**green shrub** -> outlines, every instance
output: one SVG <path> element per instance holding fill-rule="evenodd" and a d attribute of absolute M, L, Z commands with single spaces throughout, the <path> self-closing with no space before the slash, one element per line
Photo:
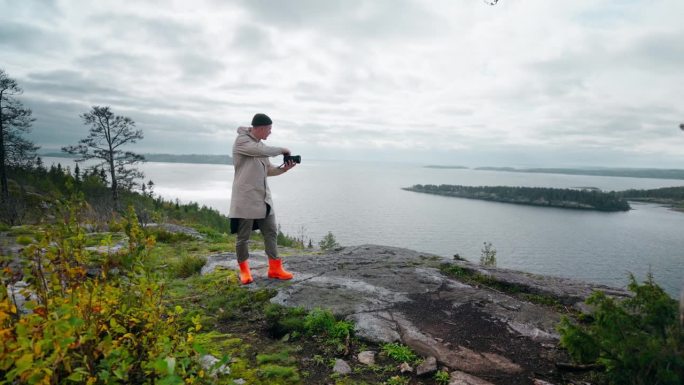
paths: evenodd
<path fill-rule="evenodd" d="M 317 308 L 311 311 L 306 317 L 304 325 L 306 330 L 309 334 L 315 334 L 327 332 L 333 329 L 334 325 L 335 327 L 336 320 L 334 316 L 330 311 Z"/>
<path fill-rule="evenodd" d="M 78 383 L 101 384 L 128 383 L 146 384 L 159 383 L 179 383 L 197 381 L 201 369 L 197 362 L 197 353 L 192 346 L 193 335 L 201 328 L 198 317 L 193 317 L 189 326 L 179 321 L 185 311 L 179 306 L 172 307 L 167 301 L 163 284 L 156 280 L 153 273 L 146 268 L 145 259 L 154 242 L 143 237 L 134 214 L 130 212 L 125 228 L 130 239 L 124 280 L 103 276 L 96 280 L 89 280 L 86 275 L 85 235 L 77 220 L 81 205 L 77 202 L 64 208 L 66 221 L 48 230 L 42 240 L 27 247 L 24 255 L 29 265 L 25 278 L 36 297 L 26 303 L 29 314 L 19 313 L 4 284 L 0 286 L 0 378 L 11 384 L 61 383 Z M 10 279 L 3 270 L 2 281 Z"/>
<path fill-rule="evenodd" d="M 336 322 L 328 332 L 332 338 L 343 340 L 349 338 L 353 334 L 354 326 L 353 322 L 341 320 Z"/>
<path fill-rule="evenodd" d="M 199 273 L 206 262 L 206 259 L 202 257 L 185 255 L 181 257 L 179 261 L 175 264 L 173 268 L 174 276 L 178 278 L 186 278 Z"/>
<path fill-rule="evenodd" d="M 319 247 L 323 250 L 329 251 L 340 247 L 340 246 L 337 242 L 335 236 L 329 231 L 323 238 L 319 243 Z"/>
<path fill-rule="evenodd" d="M 333 314 L 328 310 L 318 308 L 314 309 L 309 312 L 302 308 L 286 308 L 282 306 L 274 304 L 270 304 L 265 307 L 264 312 L 266 319 L 267 328 L 270 334 L 276 338 L 280 338 L 288 334 L 292 337 L 297 337 L 301 335 L 307 335 L 316 338 L 321 342 L 323 346 L 335 348 L 339 352 L 347 352 L 351 342 L 350 340 L 353 334 L 354 326 L 352 322 L 341 320 L 337 320 Z"/>
<path fill-rule="evenodd" d="M 17 236 L 16 242 L 21 245 L 25 245 L 24 246 L 31 244 L 33 242 L 33 238 L 30 236 L 23 235 L 18 237 Z"/>
<path fill-rule="evenodd" d="M 481 250 L 480 265 L 485 266 L 491 267 L 495 267 L 497 263 L 496 257 L 497 251 L 493 246 L 491 242 L 484 242 Z"/>
<path fill-rule="evenodd" d="M 396 343 L 389 343 L 382 346 L 382 351 L 390 358 L 398 362 L 404 362 L 411 363 L 417 361 L 418 357 L 410 348 L 404 345 Z"/>
<path fill-rule="evenodd" d="M 296 333 L 300 334 L 305 332 L 305 319 L 308 312 L 303 308 L 299 307 L 291 308 L 287 308 L 283 306 L 269 303 L 265 306 L 264 311 L 267 329 L 271 335 L 277 338 L 281 338 L 287 334 Z"/>
<path fill-rule="evenodd" d="M 684 383 L 684 333 L 678 319 L 677 302 L 668 296 L 653 280 L 651 274 L 641 286 L 632 275 L 629 289 L 636 295 L 623 301 L 618 301 L 600 292 L 595 292 L 586 302 L 595 307 L 595 311 L 585 324 L 577 324 L 564 317 L 559 326 L 561 337 L 561 344 L 576 362 L 588 364 L 596 364 L 604 368 L 606 381 L 611 384 L 629 384 L 640 385 L 653 384 L 672 385 Z"/>
<path fill-rule="evenodd" d="M 434 379 L 437 385 L 448 385 L 450 381 L 450 376 L 447 370 L 441 370 L 437 371 L 434 375 Z"/>

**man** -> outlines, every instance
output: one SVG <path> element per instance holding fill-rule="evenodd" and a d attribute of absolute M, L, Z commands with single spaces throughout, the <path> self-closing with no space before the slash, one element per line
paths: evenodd
<path fill-rule="evenodd" d="M 277 246 L 277 228 L 271 195 L 267 182 L 267 177 L 280 175 L 295 167 L 296 163 L 288 162 L 278 167 L 273 166 L 269 161 L 269 157 L 291 154 L 288 148 L 266 146 L 262 141 L 266 140 L 271 133 L 272 121 L 266 114 L 258 113 L 252 118 L 252 127 L 238 127 L 238 134 L 233 147 L 234 178 L 229 216 L 231 220 L 231 233 L 237 233 L 236 252 L 240 271 L 239 275 L 242 284 L 250 284 L 253 280 L 248 263 L 249 254 L 248 243 L 252 229 L 258 228 L 264 237 L 265 247 L 269 265 L 268 278 L 286 280 L 290 279 L 294 276 L 282 268 L 282 260 L 278 257 Z"/>

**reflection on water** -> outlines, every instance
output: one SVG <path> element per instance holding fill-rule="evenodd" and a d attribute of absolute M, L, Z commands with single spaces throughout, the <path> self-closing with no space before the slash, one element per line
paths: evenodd
<path fill-rule="evenodd" d="M 684 181 L 652 179 L 567 175 L 511 173 L 492 171 L 430 169 L 414 165 L 308 161 L 282 176 L 269 178 L 278 220 L 285 232 L 298 235 L 303 232 L 316 243 L 330 230 L 342 245 L 372 243 L 404 247 L 449 257 L 457 253 L 472 261 L 478 261 L 483 241 L 492 242 L 497 251 L 498 266 L 538 273 L 577 278 L 617 286 L 625 286 L 630 272 L 642 280 L 650 270 L 657 282 L 673 295 L 678 295 L 684 268 L 684 214 L 657 205 L 632 203 L 633 211 L 609 213 L 526 206 L 437 196 L 404 191 L 400 188 L 417 184 L 506 185 L 513 186 L 566 187 L 589 186 L 607 190 L 643 189 L 684 185 Z M 142 167 L 147 178 L 155 182 L 155 192 L 165 198 L 199 202 L 227 214 L 233 173 L 232 166 L 192 164 L 148 163 Z"/>

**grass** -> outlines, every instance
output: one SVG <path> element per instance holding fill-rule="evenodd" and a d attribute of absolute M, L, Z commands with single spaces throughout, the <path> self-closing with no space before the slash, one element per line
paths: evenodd
<path fill-rule="evenodd" d="M 292 355 L 290 350 L 283 350 L 278 352 L 270 354 L 257 354 L 256 359 L 257 364 L 261 365 L 264 364 L 280 364 L 289 365 L 293 364 L 295 360 Z"/>
<path fill-rule="evenodd" d="M 2 230 L 4 231 L 8 231 L 8 234 L 12 236 L 28 235 L 32 235 L 38 230 L 36 226 L 26 225 L 23 225 L 19 226 L 14 226 L 10 228 L 7 230 Z"/>
<path fill-rule="evenodd" d="M 384 382 L 382 383 L 385 385 L 408 385 L 410 380 L 407 378 L 399 376 L 392 376 Z"/>
<path fill-rule="evenodd" d="M 414 363 L 418 360 L 418 356 L 407 346 L 397 343 L 387 343 L 382 346 L 382 352 L 392 359 L 399 363 Z"/>
<path fill-rule="evenodd" d="M 17 237 L 16 242 L 19 244 L 24 246 L 28 245 L 32 243 L 34 238 L 31 236 L 25 235 L 21 235 Z"/>
<path fill-rule="evenodd" d="M 173 275 L 178 278 L 186 278 L 199 273 L 206 262 L 206 258 L 195 256 L 186 255 L 182 256 L 178 262 L 174 264 L 173 269 Z"/>
<path fill-rule="evenodd" d="M 297 383 L 300 378 L 296 368 L 291 366 L 269 365 L 265 365 L 259 369 L 259 375 L 264 378 L 270 380 L 276 380 L 278 379 L 285 380 L 292 383 Z"/>

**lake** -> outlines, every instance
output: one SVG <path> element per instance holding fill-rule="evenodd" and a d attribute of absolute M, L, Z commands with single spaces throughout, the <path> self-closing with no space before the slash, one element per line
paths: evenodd
<path fill-rule="evenodd" d="M 388 163 L 315 161 L 304 159 L 303 163 L 284 175 L 269 179 L 278 221 L 285 233 L 317 242 L 330 230 L 341 245 L 379 244 L 408 248 L 449 258 L 455 254 L 477 263 L 484 242 L 491 242 L 497 251 L 497 266 L 536 273 L 568 277 L 620 287 L 626 286 L 630 272 L 642 281 L 650 270 L 658 283 L 673 296 L 678 297 L 684 270 L 684 214 L 658 205 L 631 202 L 633 211 L 610 213 L 529 206 L 448 197 L 405 191 L 400 188 L 420 184 L 496 185 L 564 188 L 577 187 L 595 187 L 605 190 L 645 189 L 684 185 L 682 180 L 611 177 L 427 168 L 420 165 Z M 142 166 L 147 178 L 155 182 L 155 193 L 167 199 L 204 204 L 227 214 L 229 208 L 233 166 L 150 162 Z M 45 158 L 46 165 L 59 160 L 64 166 L 70 159 Z"/>

